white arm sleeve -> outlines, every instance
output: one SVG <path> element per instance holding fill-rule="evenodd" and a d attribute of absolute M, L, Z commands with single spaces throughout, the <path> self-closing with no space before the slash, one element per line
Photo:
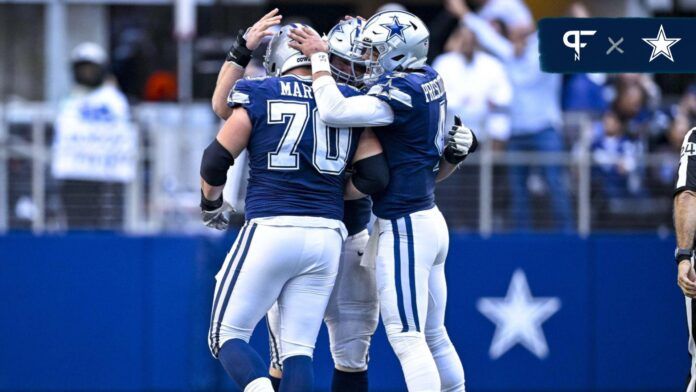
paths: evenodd
<path fill-rule="evenodd" d="M 508 61 L 514 59 L 514 47 L 508 40 L 504 38 L 486 21 L 473 13 L 469 12 L 462 18 L 462 22 L 470 29 L 473 31 L 477 38 L 480 45 L 489 52 L 503 61 Z"/>
<path fill-rule="evenodd" d="M 389 104 L 373 96 L 364 95 L 349 97 L 344 97 L 332 77 L 328 76 L 323 76 L 313 81 L 313 89 L 320 118 L 329 126 L 338 127 L 379 126 L 383 126 L 391 124 L 394 120 L 394 114 Z"/>

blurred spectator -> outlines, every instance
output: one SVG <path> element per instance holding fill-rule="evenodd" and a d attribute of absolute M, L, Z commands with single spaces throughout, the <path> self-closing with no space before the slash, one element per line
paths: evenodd
<path fill-rule="evenodd" d="M 653 167 L 652 177 L 656 180 L 659 185 L 667 187 L 672 186 L 677 175 L 678 166 L 682 143 L 687 132 L 696 125 L 693 121 L 688 120 L 686 116 L 678 115 L 670 125 L 665 134 L 666 143 L 658 147 L 655 152 L 661 152 L 658 164 Z"/>
<path fill-rule="evenodd" d="M 614 77 L 613 84 L 614 97 L 612 106 L 615 113 L 619 116 L 620 120 L 626 124 L 626 132 L 631 136 L 639 139 L 646 143 L 653 138 L 657 135 L 655 134 L 665 132 L 657 124 L 660 120 L 655 109 L 660 99 L 660 90 L 647 75 L 631 74 L 620 74 Z"/>
<path fill-rule="evenodd" d="M 483 143 L 490 140 L 493 148 L 500 149 L 509 136 L 510 122 L 508 112 L 512 94 L 511 88 L 503 67 L 499 60 L 477 48 L 476 37 L 470 29 L 459 27 L 453 31 L 446 44 L 446 52 L 435 59 L 433 66 L 443 79 L 448 98 L 446 126 L 448 130 L 453 122 L 454 115 L 459 115 L 466 125 L 474 129 L 479 140 Z M 475 190 L 479 180 L 480 168 L 473 166 L 463 166 L 459 177 L 462 181 L 445 185 L 441 190 L 442 197 L 460 197 L 463 192 L 467 194 L 469 208 L 455 208 L 443 207 L 452 225 L 475 227 L 478 218 L 479 194 Z"/>
<path fill-rule="evenodd" d="M 455 114 L 460 116 L 465 124 L 475 130 L 480 140 L 492 139 L 498 141 L 506 141 L 509 136 L 510 123 L 507 111 L 512 98 L 512 90 L 504 69 L 500 61 L 476 48 L 476 38 L 472 31 L 465 27 L 459 27 L 451 36 L 446 45 L 447 52 L 437 57 L 432 65 L 442 77 L 446 88 L 448 101 L 447 110 L 447 127 L 453 123 L 453 118 Z"/>
<path fill-rule="evenodd" d="M 115 35 L 114 42 L 112 68 L 114 75 L 123 91 L 127 96 L 133 100 L 139 100 L 143 98 L 143 89 L 147 82 L 150 74 L 156 67 L 157 46 L 150 34 L 145 28 L 132 26 L 124 29 Z"/>
<path fill-rule="evenodd" d="M 615 84 L 617 89 L 631 85 L 639 86 L 643 91 L 645 95 L 645 100 L 644 105 L 648 108 L 653 108 L 653 109 L 659 105 L 661 100 L 661 92 L 659 87 L 653 80 L 650 74 L 625 73 L 615 75 Z"/>
<path fill-rule="evenodd" d="M 579 1 L 575 1 L 568 7 L 568 11 L 567 13 L 569 17 L 578 18 L 587 18 L 591 16 L 588 8 L 584 3 Z"/>
<path fill-rule="evenodd" d="M 477 14 L 482 18 L 488 21 L 498 21 L 503 25 L 514 28 L 532 25 L 534 22 L 531 13 L 523 0 L 471 0 L 472 5 L 477 8 Z"/>
<path fill-rule="evenodd" d="M 660 143 L 653 148 L 653 152 L 661 152 L 659 164 L 653 168 L 653 177 L 660 185 L 667 186 L 672 186 L 676 177 L 676 172 L 678 168 L 678 157 L 680 153 L 682 142 L 686 134 L 692 127 L 696 126 L 696 85 L 692 84 L 688 88 L 677 104 L 674 105 L 662 115 L 669 124 L 661 128 L 665 132 L 661 136 Z"/>
<path fill-rule="evenodd" d="M 614 104 L 614 108 L 619 116 L 623 120 L 631 120 L 636 118 L 640 115 L 644 108 L 646 103 L 646 95 L 641 86 L 633 83 L 621 83 L 617 89 L 617 95 Z"/>
<path fill-rule="evenodd" d="M 509 36 L 503 37 L 485 20 L 470 11 L 464 0 L 446 0 L 446 8 L 464 24 L 474 32 L 481 46 L 503 62 L 513 87 L 513 97 L 510 110 L 511 134 L 507 150 L 514 152 L 559 152 L 564 150 L 563 143 L 558 128 L 561 122 L 560 93 L 561 75 L 541 72 L 539 63 L 538 41 L 534 25 L 515 24 L 504 26 Z M 564 231 L 572 231 L 574 227 L 568 191 L 566 172 L 559 166 L 544 166 L 543 171 L 546 182 L 548 193 L 551 198 L 555 227 Z M 513 225 L 520 230 L 531 230 L 531 212 L 528 185 L 530 165 L 514 165 L 509 169 L 511 189 Z"/>
<path fill-rule="evenodd" d="M 124 219 L 124 183 L 134 180 L 137 155 L 137 136 L 130 122 L 129 106 L 125 97 L 108 75 L 108 65 L 106 53 L 99 45 L 90 42 L 78 45 L 73 51 L 71 56 L 74 84 L 70 94 L 63 103 L 56 120 L 56 133 L 53 149 L 52 171 L 53 177 L 62 180 L 61 193 L 62 206 L 67 219 L 68 228 L 75 229 L 89 228 L 114 229 L 122 227 Z"/>
<path fill-rule="evenodd" d="M 594 114 L 602 113 L 608 106 L 604 97 L 604 85 L 607 79 L 605 74 L 594 74 L 576 74 L 568 75 L 564 78 L 563 85 L 563 89 L 562 106 L 564 111 L 587 112 Z"/>
<path fill-rule="evenodd" d="M 681 121 L 691 124 L 696 125 L 696 83 L 690 85 L 687 89 L 685 93 L 680 100 L 678 105 L 676 109 L 676 117 L 682 117 Z"/>
<path fill-rule="evenodd" d="M 592 155 L 595 166 L 595 175 L 599 180 L 601 189 L 605 198 L 610 199 L 625 198 L 639 195 L 641 188 L 641 180 L 638 171 L 638 165 L 641 149 L 638 143 L 626 133 L 626 123 L 611 109 L 605 113 L 600 124 L 597 137 L 592 145 Z"/>

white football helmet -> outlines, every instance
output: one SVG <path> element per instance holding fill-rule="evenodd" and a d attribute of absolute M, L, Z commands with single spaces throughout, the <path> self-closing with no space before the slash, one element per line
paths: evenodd
<path fill-rule="evenodd" d="M 365 59 L 366 71 L 365 82 L 372 82 L 386 71 L 399 71 L 422 68 L 426 63 L 429 44 L 429 32 L 425 24 L 416 16 L 406 11 L 387 11 L 376 14 L 365 23 L 364 27 L 360 29 L 352 51 L 351 57 L 359 57 Z"/>
<path fill-rule="evenodd" d="M 306 25 L 293 23 L 282 27 L 272 38 L 267 48 L 263 64 L 269 76 L 279 76 L 294 68 L 302 66 L 311 66 L 310 59 L 297 50 L 288 45 L 292 40 L 288 35 L 293 29 L 302 27 Z"/>
<path fill-rule="evenodd" d="M 350 84 L 354 86 L 361 86 L 365 70 L 365 62 L 359 57 L 353 57 L 352 52 L 355 40 L 360 30 L 366 23 L 358 18 L 349 19 L 340 22 L 330 30 L 327 37 L 330 55 L 330 64 L 332 73 L 335 79 L 339 82 Z M 342 61 L 345 66 L 341 70 L 336 64 Z M 350 66 L 350 71 L 346 70 Z M 339 58 L 338 61 L 334 56 Z"/>

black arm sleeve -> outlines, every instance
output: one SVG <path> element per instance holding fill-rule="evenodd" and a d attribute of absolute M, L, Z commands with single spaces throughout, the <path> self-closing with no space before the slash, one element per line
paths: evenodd
<path fill-rule="evenodd" d="M 234 162 L 234 158 L 215 138 L 204 151 L 201 163 L 200 172 L 201 178 L 211 186 L 220 186 L 225 184 L 227 177 L 227 172 L 229 168 Z"/>
<path fill-rule="evenodd" d="M 352 176 L 353 185 L 362 193 L 370 195 L 383 191 L 387 187 L 389 180 L 389 168 L 384 154 L 378 154 L 358 161 L 353 164 L 353 168 L 355 172 Z"/>

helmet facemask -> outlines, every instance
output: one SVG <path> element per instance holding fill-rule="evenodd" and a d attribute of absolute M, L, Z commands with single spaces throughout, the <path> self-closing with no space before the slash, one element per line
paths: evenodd
<path fill-rule="evenodd" d="M 389 45 L 386 43 L 382 43 L 374 44 L 368 40 L 364 40 L 359 38 L 354 42 L 351 54 L 352 57 L 362 59 L 363 64 L 365 67 L 365 72 L 363 80 L 366 85 L 372 84 L 385 72 L 385 68 L 381 62 L 384 57 L 383 53 L 388 52 Z"/>
<path fill-rule="evenodd" d="M 345 83 L 359 88 L 362 87 L 366 69 L 364 61 L 357 59 L 348 57 L 332 49 L 329 54 L 330 60 L 331 73 L 336 81 L 341 83 Z"/>
<path fill-rule="evenodd" d="M 345 83 L 360 88 L 363 84 L 362 80 L 365 72 L 365 66 L 364 62 L 360 57 L 356 57 L 352 55 L 353 44 L 361 29 L 363 21 L 359 19 L 352 19 L 339 22 L 336 26 L 334 26 L 325 38 L 329 46 L 329 61 L 333 77 L 339 82 Z"/>

